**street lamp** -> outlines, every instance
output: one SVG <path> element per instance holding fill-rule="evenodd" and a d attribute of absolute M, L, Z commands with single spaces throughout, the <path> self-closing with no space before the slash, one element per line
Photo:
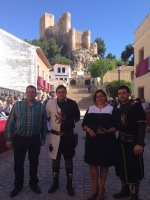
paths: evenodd
<path fill-rule="evenodd" d="M 119 62 L 117 65 L 118 77 L 118 88 L 120 85 L 120 76 L 121 68 L 121 64 Z"/>

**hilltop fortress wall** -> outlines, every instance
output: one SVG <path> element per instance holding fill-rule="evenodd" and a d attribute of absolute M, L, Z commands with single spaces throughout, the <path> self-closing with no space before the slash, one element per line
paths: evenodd
<path fill-rule="evenodd" d="M 62 14 L 62 15 L 56 23 L 54 21 L 54 15 L 46 13 L 41 17 L 40 22 L 40 37 L 47 36 L 48 38 L 53 37 L 61 44 L 65 44 L 69 51 L 71 51 L 76 50 L 81 48 L 90 49 L 93 51 L 93 54 L 97 54 L 97 43 L 91 43 L 91 35 L 90 30 L 80 31 L 77 30 L 73 28 L 71 28 L 71 14 L 68 12 L 66 12 Z"/>

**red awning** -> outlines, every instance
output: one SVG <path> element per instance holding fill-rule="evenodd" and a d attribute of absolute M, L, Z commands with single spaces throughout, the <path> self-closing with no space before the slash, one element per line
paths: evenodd
<path fill-rule="evenodd" d="M 43 80 L 43 85 L 44 89 L 47 89 L 47 84 L 46 80 Z"/>
<path fill-rule="evenodd" d="M 39 76 L 38 77 L 37 82 L 37 86 L 39 86 L 43 88 L 43 78 Z"/>
<path fill-rule="evenodd" d="M 135 72 L 136 77 L 139 77 L 149 72 L 149 57 L 145 59 L 136 66 L 136 74 Z"/>

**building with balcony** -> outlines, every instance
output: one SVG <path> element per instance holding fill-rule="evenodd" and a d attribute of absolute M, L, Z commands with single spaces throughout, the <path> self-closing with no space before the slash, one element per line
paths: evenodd
<path fill-rule="evenodd" d="M 54 65 L 52 70 L 50 70 L 49 77 L 50 75 L 50 79 L 60 80 L 65 82 L 69 84 L 69 79 L 71 76 L 71 66 L 66 64 L 56 64 Z"/>
<path fill-rule="evenodd" d="M 43 95 L 49 94 L 50 91 L 51 93 L 51 84 L 49 82 L 49 71 L 51 68 L 51 66 L 45 55 L 41 49 L 42 48 L 36 47 L 36 51 L 37 55 L 36 59 L 37 73 L 37 90 L 38 92 L 37 99 L 40 100 L 42 95 L 45 94 Z"/>
<path fill-rule="evenodd" d="M 51 66 L 49 62 L 44 54 L 40 48 L 29 44 L 24 41 L 5 31 L 1 29 L 0 30 L 0 93 L 5 93 L 15 95 L 19 94 L 24 95 L 27 86 L 29 85 L 33 85 L 38 88 L 39 94 L 45 93 L 49 94 L 51 87 L 50 88 L 49 78 L 49 71 L 51 68 Z"/>
<path fill-rule="evenodd" d="M 146 101 L 150 102 L 150 91 L 149 87 L 150 81 L 150 12 L 136 30 L 134 34 L 134 45 L 133 43 L 134 51 L 134 58 L 135 70 L 135 74 L 134 89 L 135 97 L 144 98 L 146 99 Z"/>

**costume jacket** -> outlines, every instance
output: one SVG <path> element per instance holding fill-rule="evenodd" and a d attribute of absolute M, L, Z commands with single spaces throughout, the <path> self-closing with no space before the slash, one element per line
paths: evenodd
<path fill-rule="evenodd" d="M 50 124 L 52 131 L 55 131 L 61 134 L 62 133 L 64 133 L 69 134 L 71 131 L 72 133 L 75 126 L 75 122 L 79 121 L 80 119 L 80 112 L 76 102 L 68 98 L 66 98 L 65 102 L 57 102 L 57 98 L 53 98 L 55 99 L 48 101 L 47 105 L 46 106 L 47 118 L 50 118 Z M 53 134 L 51 132 L 50 137 L 50 144 L 52 147 L 52 151 L 50 151 L 50 156 L 52 159 L 56 159 L 59 146 L 60 140 L 61 135 Z"/>
<path fill-rule="evenodd" d="M 145 127 L 146 121 L 145 114 L 143 109 L 140 103 L 134 103 L 133 101 L 129 101 L 125 104 L 121 104 L 119 109 L 118 107 L 118 112 L 120 120 L 119 130 L 118 145 L 118 163 L 116 166 L 116 170 L 117 176 L 119 176 L 124 183 L 129 184 L 133 184 L 143 179 L 144 175 L 144 173 L 143 154 L 137 155 L 135 155 L 134 150 L 133 152 L 135 145 L 145 146 L 144 145 Z"/>

